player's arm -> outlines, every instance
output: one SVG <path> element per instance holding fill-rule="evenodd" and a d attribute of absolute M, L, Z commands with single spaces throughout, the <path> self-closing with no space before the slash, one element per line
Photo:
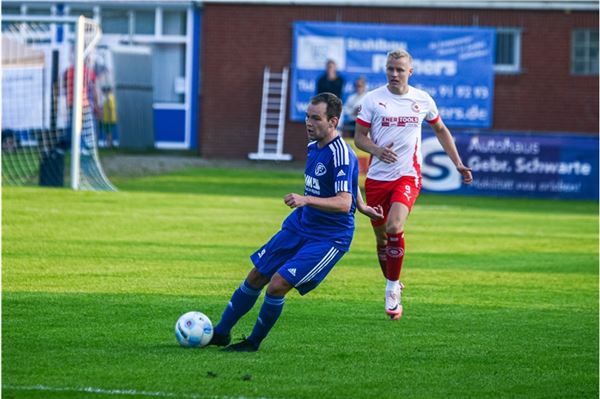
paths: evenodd
<path fill-rule="evenodd" d="M 473 179 L 471 169 L 463 165 L 462 161 L 460 157 L 453 138 L 449 130 L 439 117 L 436 122 L 431 125 L 438 140 L 446 153 L 455 165 L 457 170 L 463 177 L 463 182 L 466 184 L 470 184 Z"/>
<path fill-rule="evenodd" d="M 359 187 L 357 190 L 357 207 L 358 211 L 373 220 L 382 220 L 384 217 L 382 205 L 378 205 L 374 207 L 369 206 L 363 201 L 362 194 Z"/>
<path fill-rule="evenodd" d="M 352 204 L 352 195 L 348 192 L 339 192 L 333 197 L 324 198 L 312 196 L 305 196 L 294 193 L 290 193 L 285 196 L 284 199 L 285 204 L 291 208 L 296 208 L 306 206 L 310 206 L 323 211 L 330 212 L 348 213 L 350 211 Z"/>
<path fill-rule="evenodd" d="M 392 150 L 393 143 L 389 143 L 386 147 L 381 147 L 373 142 L 369 135 L 370 131 L 369 127 L 363 125 L 361 120 L 357 119 L 354 142 L 356 146 L 360 149 L 371 154 L 386 163 L 392 163 L 397 161 L 397 154 Z"/>

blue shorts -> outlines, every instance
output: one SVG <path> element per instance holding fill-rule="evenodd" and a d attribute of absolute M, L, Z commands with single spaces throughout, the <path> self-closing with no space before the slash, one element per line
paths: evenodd
<path fill-rule="evenodd" d="M 325 241 L 305 238 L 288 230 L 281 230 L 268 242 L 251 256 L 251 260 L 258 271 L 269 279 L 277 272 L 303 295 L 316 288 L 345 253 L 336 248 L 330 243 Z"/>

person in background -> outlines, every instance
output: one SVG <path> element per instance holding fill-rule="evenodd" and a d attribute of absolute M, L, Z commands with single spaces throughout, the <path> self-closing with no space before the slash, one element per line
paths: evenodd
<path fill-rule="evenodd" d="M 345 112 L 344 129 L 343 129 L 345 136 L 354 137 L 354 135 L 356 120 L 360 107 L 361 102 L 366 94 L 366 79 L 361 76 L 354 82 L 355 92 L 349 96 L 344 105 Z"/>
<path fill-rule="evenodd" d="M 323 93 L 327 92 L 332 93 L 341 99 L 342 95 L 343 87 L 345 82 L 342 76 L 338 75 L 337 68 L 336 62 L 330 59 L 326 64 L 326 71 L 320 77 L 317 82 L 317 93 Z"/>
<path fill-rule="evenodd" d="M 85 127 L 85 115 L 89 116 L 95 126 L 97 120 L 95 119 L 99 117 L 99 109 L 98 97 L 96 91 L 96 74 L 94 70 L 84 63 L 83 72 L 82 107 L 84 116 L 82 123 Z M 71 147 L 74 98 L 75 68 L 73 64 L 65 70 L 63 77 L 63 87 L 65 95 L 67 115 L 66 127 L 63 135 L 59 140 L 59 146 L 67 149 Z"/>
<path fill-rule="evenodd" d="M 99 105 L 97 100 L 96 85 L 96 74 L 94 70 L 86 65 L 84 65 L 83 74 L 83 89 L 82 104 L 84 108 L 88 107 L 95 113 Z M 75 70 L 73 65 L 65 70 L 63 78 L 63 85 L 65 92 L 66 103 L 69 117 L 68 123 L 71 123 L 73 103 L 74 99 L 74 86 Z"/>
<path fill-rule="evenodd" d="M 117 122 L 117 117 L 115 100 L 113 92 L 110 86 L 104 86 L 103 91 L 104 99 L 102 111 L 102 131 L 104 135 L 106 142 L 106 148 L 112 148 L 113 144 L 113 140 L 116 128 Z"/>

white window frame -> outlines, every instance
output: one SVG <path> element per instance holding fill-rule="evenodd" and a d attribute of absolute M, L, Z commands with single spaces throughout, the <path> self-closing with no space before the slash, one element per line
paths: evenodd
<path fill-rule="evenodd" d="M 598 69 L 594 70 L 591 70 L 591 56 L 589 52 L 592 41 L 597 41 L 598 39 L 597 34 L 596 36 L 592 35 L 597 32 L 599 28 L 576 28 L 571 31 L 571 48 L 570 67 L 570 71 L 571 75 L 576 76 L 598 76 Z M 585 42 L 584 42 L 586 53 L 582 59 L 577 61 L 583 61 L 586 65 L 586 70 L 583 72 L 576 72 L 575 69 L 576 54 L 575 53 L 576 48 L 575 37 L 577 32 L 586 32 Z"/>
<path fill-rule="evenodd" d="M 494 63 L 494 72 L 497 74 L 517 74 L 521 73 L 521 46 L 522 28 L 496 27 L 496 33 L 509 33 L 513 34 L 513 57 L 514 61 L 510 64 L 498 64 Z"/>

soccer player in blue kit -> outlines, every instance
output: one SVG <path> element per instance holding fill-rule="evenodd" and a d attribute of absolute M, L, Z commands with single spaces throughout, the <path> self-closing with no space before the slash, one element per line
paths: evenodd
<path fill-rule="evenodd" d="M 358 162 L 355 154 L 338 134 L 336 128 L 340 117 L 342 105 L 340 99 L 332 93 L 320 93 L 312 98 L 307 109 L 305 123 L 309 140 L 306 166 L 304 195 L 289 193 L 284 198 L 285 204 L 294 210 L 283 222 L 281 230 L 251 256 L 254 266 L 238 289 L 234 292 L 217 325 L 209 345 L 226 346 L 223 351 L 236 352 L 255 352 L 280 316 L 283 308 L 286 294 L 294 287 L 302 296 L 316 288 L 349 249 L 354 231 L 354 214 L 356 209 L 372 219 L 379 220 L 383 218 L 382 207 L 369 207 L 363 202 L 358 185 Z M 262 290 L 267 285 L 267 291 L 256 322 L 250 336 L 235 344 L 229 345 L 231 338 L 230 331 L 240 318 L 254 306 Z"/>

